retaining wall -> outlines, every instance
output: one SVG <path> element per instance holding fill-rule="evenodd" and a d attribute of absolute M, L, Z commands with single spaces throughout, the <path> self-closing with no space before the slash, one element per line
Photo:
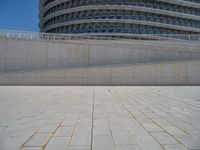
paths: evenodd
<path fill-rule="evenodd" d="M 65 69 L 38 70 L 27 72 L 20 72 L 0 73 L 0 85 L 200 85 L 200 60 L 194 61 L 185 61 L 162 63 L 138 64 L 131 65 L 111 66 L 92 67 L 88 67 Z"/>
<path fill-rule="evenodd" d="M 0 39 L 0 72 L 11 71 L 25 70 L 40 69 L 70 67 L 93 66 L 103 65 L 126 64 L 157 62 L 163 61 L 186 60 L 191 60 L 195 59 L 200 58 L 200 43 L 196 42 L 196 43 L 173 41 L 123 41 L 81 40 L 57 41 L 32 41 L 20 39 L 21 40 L 13 39 Z"/>
<path fill-rule="evenodd" d="M 20 39 L 20 40 L 8 38 L 10 39 L 0 39 L 0 85 L 200 85 L 200 42 L 184 41 L 141 41 L 137 40 L 127 41 L 114 41 L 92 40 L 80 40 L 58 41 L 33 41 Z"/>

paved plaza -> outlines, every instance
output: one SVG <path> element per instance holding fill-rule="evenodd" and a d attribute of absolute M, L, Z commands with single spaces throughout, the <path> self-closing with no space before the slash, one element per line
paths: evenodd
<path fill-rule="evenodd" d="M 92 150 L 200 150 L 200 87 L 142 87 L 80 87 L 66 86 L 50 87 L 26 87 L 0 86 L 0 150 Z"/>

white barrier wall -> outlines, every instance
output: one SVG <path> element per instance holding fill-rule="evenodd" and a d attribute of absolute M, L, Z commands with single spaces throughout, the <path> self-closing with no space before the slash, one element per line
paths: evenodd
<path fill-rule="evenodd" d="M 165 61 L 180 60 L 191 60 L 195 59 L 200 58 L 200 43 L 191 42 L 167 41 L 112 41 L 105 41 L 101 40 L 97 41 L 93 40 L 82 40 L 78 41 L 74 40 L 64 41 L 35 41 L 11 39 L 0 39 L 0 72 L 10 71 L 27 70 L 37 69 L 58 68 L 69 67 L 92 66 L 104 65 L 123 64 L 144 63 Z"/>
<path fill-rule="evenodd" d="M 129 65 L 113 66 L 91 67 L 87 67 L 68 69 L 60 69 L 40 70 L 28 72 L 29 71 L 23 72 L 0 73 L 0 85 L 200 85 L 200 60 L 198 61 L 183 61 L 163 63 L 139 64 Z"/>

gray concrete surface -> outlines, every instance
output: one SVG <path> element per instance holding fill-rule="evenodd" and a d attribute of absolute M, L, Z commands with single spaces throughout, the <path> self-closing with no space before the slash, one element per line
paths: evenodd
<path fill-rule="evenodd" d="M 85 39 L 79 40 L 53 41 L 49 40 L 47 41 L 43 40 L 39 41 L 9 38 L 0 38 L 0 85 L 199 85 L 200 83 L 200 60 L 200 43 L 197 41 L 174 41 L 176 40 L 156 41 L 128 40 L 83 40 Z"/>
<path fill-rule="evenodd" d="M 164 61 L 168 61 L 189 60 L 200 59 L 200 45 L 199 41 L 146 41 L 132 40 L 128 41 L 124 40 L 118 41 L 120 40 L 109 40 L 105 41 L 101 40 L 83 40 L 49 41 L 35 41 L 19 39 L 14 39 L 10 38 L 8 39 L 0 39 L 0 72 L 11 71 L 28 70 L 37 69 L 58 68 L 90 66 L 109 65 L 113 65 L 117 64 L 121 65 L 125 64 L 144 63 L 154 63 Z"/>
<path fill-rule="evenodd" d="M 56 87 L 24 87 L 0 86 L 0 150 L 55 150 L 148 150 L 200 150 L 200 87 L 108 87 Z"/>
<path fill-rule="evenodd" d="M 200 60 L 192 60 L 190 61 L 181 61 L 153 63 L 125 65 L 118 65 L 91 67 L 82 67 L 78 68 L 78 67 L 73 68 L 49 69 L 45 69 L 29 71 L 14 72 L 4 73 L 0 73 L 0 85 L 200 85 Z"/>

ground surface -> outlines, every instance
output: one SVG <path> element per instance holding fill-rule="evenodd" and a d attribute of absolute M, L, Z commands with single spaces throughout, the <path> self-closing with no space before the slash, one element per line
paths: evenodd
<path fill-rule="evenodd" d="M 193 150 L 200 150 L 200 87 L 2 87 L 0 89 L 0 150 L 13 150 L 17 149 L 28 150 L 119 150 L 184 150 L 188 149 Z"/>

